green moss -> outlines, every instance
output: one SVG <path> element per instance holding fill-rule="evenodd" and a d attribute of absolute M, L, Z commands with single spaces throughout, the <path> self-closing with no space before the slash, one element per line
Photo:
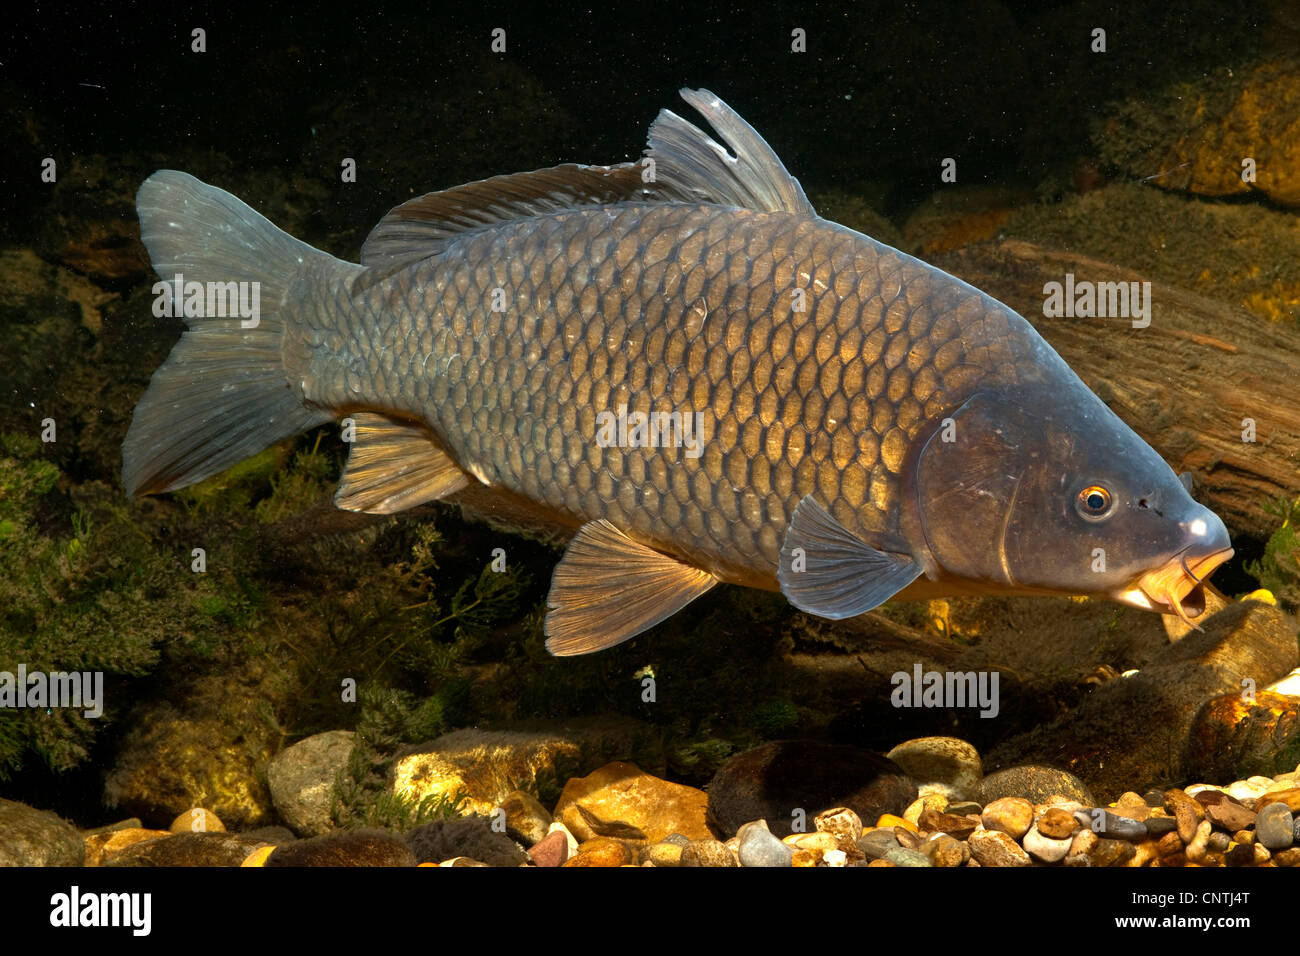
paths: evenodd
<path fill-rule="evenodd" d="M 1266 544 L 1263 556 L 1257 561 L 1246 563 L 1245 570 L 1259 579 L 1261 586 L 1271 591 L 1283 606 L 1293 611 L 1300 607 L 1300 538 L 1297 534 L 1297 527 L 1300 522 L 1300 499 L 1290 502 L 1282 500 L 1264 507 L 1281 520 L 1281 525 Z"/>

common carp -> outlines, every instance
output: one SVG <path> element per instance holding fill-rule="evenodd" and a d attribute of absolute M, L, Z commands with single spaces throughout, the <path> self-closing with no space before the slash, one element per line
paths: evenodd
<path fill-rule="evenodd" d="M 667 109 L 655 119 L 642 160 L 610 166 L 568 165 L 483 180 L 410 200 L 392 209 L 365 239 L 358 266 L 294 239 L 230 194 L 178 171 L 157 171 L 136 197 L 142 237 L 165 288 L 174 278 L 189 328 L 150 382 L 123 445 L 123 481 L 129 494 L 158 493 L 192 484 L 305 429 L 341 418 L 356 429 L 335 499 L 343 509 L 392 514 L 437 499 L 459 500 L 505 522 L 557 529 L 570 539 L 552 580 L 545 626 L 550 651 L 565 656 L 606 648 L 646 630 L 721 582 L 780 591 L 801 610 L 832 619 L 862 614 L 888 600 L 959 594 L 1092 594 L 1185 618 L 1200 612 L 1203 580 L 1233 553 L 1222 520 L 1190 496 L 1189 485 L 1095 395 L 1022 317 L 954 276 L 816 214 L 801 186 L 755 129 L 709 91 L 681 91 L 727 146 Z M 212 307 L 212 287 L 254 291 L 252 317 Z"/>

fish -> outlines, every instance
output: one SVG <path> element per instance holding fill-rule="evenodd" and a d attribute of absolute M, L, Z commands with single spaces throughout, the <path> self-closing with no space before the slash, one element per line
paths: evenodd
<path fill-rule="evenodd" d="M 358 263 L 345 262 L 290 236 L 232 195 L 180 171 L 158 170 L 136 195 L 141 237 L 160 280 L 154 291 L 182 312 L 188 329 L 149 382 L 123 443 L 123 485 L 129 496 L 167 492 L 207 478 L 274 443 L 333 420 L 350 443 L 334 501 L 339 509 L 388 515 L 441 499 L 507 527 L 547 531 L 568 544 L 552 576 L 543 630 L 554 656 L 598 652 L 644 632 L 721 583 L 781 592 L 796 609 L 832 620 L 861 615 L 888 601 L 959 595 L 1091 595 L 1190 620 L 1204 608 L 1204 581 L 1234 553 L 1223 521 L 1190 495 L 1190 485 L 1093 393 L 1021 315 L 963 281 L 896 249 L 820 216 L 761 134 L 711 91 L 679 91 L 723 142 L 666 108 L 654 119 L 640 160 L 603 166 L 575 164 L 501 176 L 419 196 L 394 207 L 366 236 Z"/>

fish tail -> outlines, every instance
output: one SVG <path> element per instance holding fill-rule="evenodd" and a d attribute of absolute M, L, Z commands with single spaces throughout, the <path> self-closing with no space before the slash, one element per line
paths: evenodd
<path fill-rule="evenodd" d="M 184 315 L 188 328 L 152 380 L 136 409 L 123 446 L 123 483 L 129 495 L 163 492 L 189 485 L 219 472 L 279 441 L 332 418 L 329 413 L 305 404 L 287 376 L 281 355 L 289 288 L 310 266 L 338 260 L 286 234 L 233 195 L 176 170 L 154 172 L 139 188 L 137 202 L 142 238 L 161 281 L 153 291 L 164 298 L 173 291 L 161 287 L 218 288 L 225 297 L 243 295 L 242 304 L 257 303 L 252 319 L 245 308 L 211 308 L 212 292 L 203 300 L 209 307 L 181 311 L 185 301 L 171 297 L 177 314 L 201 310 L 201 315 Z"/>

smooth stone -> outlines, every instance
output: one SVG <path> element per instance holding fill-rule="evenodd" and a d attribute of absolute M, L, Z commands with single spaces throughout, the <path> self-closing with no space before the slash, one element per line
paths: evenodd
<path fill-rule="evenodd" d="M 774 834 L 782 838 L 793 831 L 793 821 L 811 817 L 827 808 L 848 807 L 863 821 L 874 821 L 883 813 L 899 814 L 918 797 L 916 783 L 893 762 L 876 753 L 850 746 L 798 740 L 769 742 L 732 757 L 718 771 L 707 788 L 709 821 L 717 832 L 731 834 L 746 822 L 764 818 Z"/>
<path fill-rule="evenodd" d="M 824 864 L 829 867 L 845 867 L 848 862 L 848 856 L 843 850 L 835 849 L 825 853 L 823 857 Z"/>
<path fill-rule="evenodd" d="M 0 866 L 9 867 L 35 866 L 46 867 L 56 866 L 81 867 L 85 859 L 85 848 L 83 838 L 73 826 L 53 813 L 36 809 L 19 802 L 0 799 Z"/>
<path fill-rule="evenodd" d="M 564 824 L 558 821 L 554 821 L 550 826 L 547 833 L 548 837 L 551 833 L 559 832 L 563 834 L 565 838 L 567 847 L 567 858 L 576 855 L 579 844 L 577 840 Z M 679 845 L 685 846 L 689 841 L 682 837 L 683 842 Z M 662 842 L 670 842 L 672 837 L 668 837 Z"/>
<path fill-rule="evenodd" d="M 1212 824 L 1210 820 L 1206 819 L 1197 824 L 1194 834 L 1191 840 L 1187 842 L 1186 855 L 1189 861 L 1200 864 L 1204 863 L 1208 854 L 1208 841 L 1212 831 Z"/>
<path fill-rule="evenodd" d="M 106 856 L 103 865 L 109 867 L 239 867 L 246 858 L 264 844 L 237 834 L 220 832 L 216 833 L 188 832 L 164 836 L 135 843 L 110 856 Z"/>
<path fill-rule="evenodd" d="M 709 796 L 699 789 L 667 781 L 643 771 L 632 763 L 614 762 L 583 777 L 573 777 L 567 781 L 554 813 L 581 842 L 602 836 L 655 843 L 674 831 L 695 840 L 714 839 L 706 821 Z"/>
<path fill-rule="evenodd" d="M 1206 814 L 1214 824 L 1230 832 L 1254 826 L 1257 814 L 1235 802 L 1228 800 L 1225 794 L 1225 799 L 1221 802 L 1210 805 L 1206 809 Z"/>
<path fill-rule="evenodd" d="M 1093 866 L 1101 867 L 1122 866 L 1137 855 L 1134 845 L 1128 841 L 1106 838 L 1099 838 L 1088 854 Z"/>
<path fill-rule="evenodd" d="M 1233 841 L 1228 834 L 1220 831 L 1216 831 L 1211 833 L 1206 843 L 1207 849 L 1211 851 L 1220 852 L 1225 852 Z"/>
<path fill-rule="evenodd" d="M 792 849 L 770 832 L 764 820 L 741 826 L 737 834 L 740 844 L 737 854 L 741 867 L 790 867 L 793 854 Z"/>
<path fill-rule="evenodd" d="M 736 867 L 740 864 L 724 843 L 715 839 L 693 841 L 682 851 L 681 865 L 685 867 Z"/>
<path fill-rule="evenodd" d="M 1150 816 L 1145 822 L 1148 833 L 1153 837 L 1159 838 L 1178 829 L 1178 823 L 1176 818 L 1168 816 Z"/>
<path fill-rule="evenodd" d="M 635 855 L 624 841 L 608 837 L 599 837 L 579 844 L 578 855 L 564 862 L 563 867 L 618 867 L 634 863 Z"/>
<path fill-rule="evenodd" d="M 196 807 L 184 812 L 175 818 L 170 825 L 169 832 L 174 833 L 197 832 L 225 832 L 226 828 L 215 814 L 205 809 Z"/>
<path fill-rule="evenodd" d="M 919 825 L 921 830 L 929 832 L 942 832 L 958 839 L 965 839 L 973 832 L 978 825 L 976 821 L 968 817 L 947 813 L 941 813 L 927 810 L 919 817 Z"/>
<path fill-rule="evenodd" d="M 419 861 L 436 863 L 462 856 L 494 866 L 514 867 L 526 862 L 528 857 L 521 847 L 507 835 L 494 829 L 488 816 L 472 815 L 461 818 L 436 820 L 414 828 L 405 834 L 406 843 Z"/>
<path fill-rule="evenodd" d="M 496 810 L 504 814 L 506 834 L 526 845 L 535 845 L 547 836 L 553 819 L 551 815 L 533 795 L 525 791 L 515 790 L 505 796 Z"/>
<path fill-rule="evenodd" d="M 1163 857 L 1170 856 L 1184 852 L 1184 845 L 1181 839 L 1176 832 L 1169 832 L 1160 837 L 1157 843 L 1157 851 L 1159 856 Z"/>
<path fill-rule="evenodd" d="M 1031 858 L 1019 844 L 1006 832 L 992 829 L 974 831 L 967 841 L 973 858 L 982 866 L 1000 867 L 1015 866 L 1027 866 L 1031 864 Z"/>
<path fill-rule="evenodd" d="M 1064 859 L 1070 849 L 1072 842 L 1070 838 L 1050 838 L 1042 834 L 1037 827 L 1033 826 L 1025 834 L 1022 840 L 1023 848 L 1032 856 L 1046 863 L 1054 863 Z"/>
<path fill-rule="evenodd" d="M 673 843 L 661 842 L 648 846 L 645 851 L 645 856 L 655 867 L 681 867 L 682 861 L 683 847 Z"/>
<path fill-rule="evenodd" d="M 1019 840 L 1029 829 L 1033 822 L 1034 806 L 1028 799 L 1020 797 L 1003 797 L 994 800 L 985 806 L 981 819 L 984 827 L 988 830 L 1000 831 L 1008 834 L 1014 840 Z"/>
<path fill-rule="evenodd" d="M 1174 814 L 1179 834 L 1185 844 L 1190 844 L 1200 822 L 1206 818 L 1203 806 L 1184 791 L 1179 789 L 1172 789 L 1165 792 L 1165 808 L 1167 812 Z"/>
<path fill-rule="evenodd" d="M 1066 771 L 1039 765 L 1024 765 L 1006 769 L 983 777 L 971 793 L 971 798 L 986 805 L 999 798 L 1008 797 L 1021 797 L 1033 803 L 1047 803 L 1049 798 L 1058 794 L 1087 806 L 1093 806 L 1097 803 L 1090 790 L 1077 778 Z"/>
<path fill-rule="evenodd" d="M 1087 857 L 1099 840 L 1096 834 L 1090 829 L 1083 829 L 1073 836 L 1067 860 L 1076 857 Z M 1091 865 L 1090 859 L 1087 865 Z"/>
<path fill-rule="evenodd" d="M 1255 824 L 1255 832 L 1257 841 L 1269 850 L 1283 850 L 1289 848 L 1294 840 L 1295 819 L 1287 806 L 1279 802 L 1265 804 L 1257 813 Z"/>
<path fill-rule="evenodd" d="M 965 799 L 983 775 L 982 761 L 978 752 L 973 745 L 959 738 L 943 736 L 912 738 L 894 747 L 886 756 L 920 785 L 941 785 L 940 789 L 928 791 L 941 794 L 949 799 Z"/>
<path fill-rule="evenodd" d="M 1279 867 L 1292 867 L 1300 864 L 1300 847 L 1292 847 L 1292 848 L 1274 853 L 1271 860 Z"/>
<path fill-rule="evenodd" d="M 876 860 L 885 857 L 888 851 L 901 845 L 895 836 L 892 828 L 882 828 L 865 832 L 856 842 L 857 846 L 865 855 L 868 860 Z"/>
<path fill-rule="evenodd" d="M 945 812 L 953 815 L 962 816 L 973 814 L 978 816 L 982 812 L 983 806 L 975 801 L 958 801 L 954 802 L 950 802 Z"/>
<path fill-rule="evenodd" d="M 1078 827 L 1078 823 L 1070 813 L 1058 807 L 1053 807 L 1048 809 L 1036 823 L 1036 828 L 1041 835 L 1049 839 L 1058 840 L 1065 839 L 1071 836 Z"/>
<path fill-rule="evenodd" d="M 1146 804 L 1153 808 L 1163 808 L 1165 801 L 1165 795 L 1164 791 L 1156 790 L 1152 789 L 1143 794 L 1143 799 Z"/>
<path fill-rule="evenodd" d="M 1234 782 L 1227 787 L 1225 792 L 1230 796 L 1239 801 L 1258 797 L 1264 793 L 1272 782 L 1271 778 L 1263 778 L 1264 784 L 1256 782 L 1259 778 L 1251 778 L 1247 780 Z"/>
<path fill-rule="evenodd" d="M 885 860 L 898 866 L 911 867 L 933 867 L 931 860 L 921 851 L 900 847 L 889 851 L 885 854 Z"/>
<path fill-rule="evenodd" d="M 129 846 L 148 840 L 171 835 L 170 831 L 148 829 L 137 826 L 90 834 L 85 837 L 85 867 L 95 867 L 103 865 Z"/>
<path fill-rule="evenodd" d="M 272 804 L 288 826 L 300 836 L 313 837 L 329 832 L 334 824 L 332 812 L 335 795 L 335 782 L 339 774 L 346 769 L 355 744 L 355 732 L 339 730 L 321 733 L 308 737 L 279 752 L 266 765 L 266 777 Z"/>
<path fill-rule="evenodd" d="M 562 866 L 567 860 L 569 856 L 567 839 L 564 833 L 556 831 L 547 834 L 527 851 L 528 856 L 536 866 L 550 868 Z"/>
<path fill-rule="evenodd" d="M 1149 835 L 1149 831 L 1144 823 L 1127 817 L 1121 816 L 1106 810 L 1102 820 L 1102 834 L 1107 837 L 1135 842 L 1147 839 Z"/>

